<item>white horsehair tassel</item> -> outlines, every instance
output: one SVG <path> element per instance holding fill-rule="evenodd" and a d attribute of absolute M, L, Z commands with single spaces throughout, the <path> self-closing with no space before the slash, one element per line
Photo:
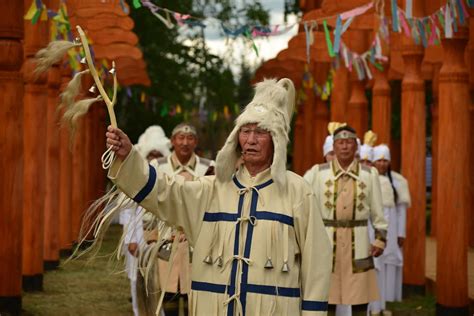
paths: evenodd
<path fill-rule="evenodd" d="M 283 225 L 283 255 L 284 259 L 283 261 L 282 272 L 288 272 L 289 270 L 288 262 L 289 242 L 289 234 L 288 225 Z"/>

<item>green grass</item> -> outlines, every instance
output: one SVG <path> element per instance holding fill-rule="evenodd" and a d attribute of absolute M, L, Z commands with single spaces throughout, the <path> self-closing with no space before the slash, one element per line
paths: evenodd
<path fill-rule="evenodd" d="M 129 282 L 125 273 L 120 273 L 123 266 L 109 261 L 109 257 L 99 256 L 112 253 L 116 246 L 121 232 L 121 226 L 112 226 L 104 241 L 98 258 L 89 263 L 85 257 L 71 261 L 65 265 L 62 259 L 60 269 L 44 273 L 44 291 L 36 293 L 23 293 L 23 315 L 132 315 L 132 309 L 129 301 L 130 293 Z"/>
<path fill-rule="evenodd" d="M 435 315 L 435 310 L 436 300 L 434 296 L 428 294 L 425 296 L 413 296 L 409 298 L 403 300 L 403 302 L 387 303 L 387 309 L 393 312 L 393 316 L 428 316 Z"/>

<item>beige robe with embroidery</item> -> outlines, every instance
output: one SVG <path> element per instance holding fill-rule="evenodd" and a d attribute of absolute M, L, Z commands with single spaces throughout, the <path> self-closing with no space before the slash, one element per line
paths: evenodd
<path fill-rule="evenodd" d="M 123 162 L 115 161 L 109 172 L 109 177 L 125 193 L 161 219 L 173 225 L 182 227 L 189 241 L 194 247 L 192 270 L 192 281 L 189 307 L 191 315 L 265 315 L 326 315 L 331 265 L 331 255 L 329 241 L 322 221 L 317 199 L 303 179 L 294 173 L 286 171 L 286 187 L 281 187 L 272 181 L 270 168 L 252 177 L 243 166 L 236 173 L 233 179 L 221 183 L 213 176 L 202 177 L 195 181 L 186 181 L 180 176 L 169 177 L 147 163 L 134 149 Z M 264 268 L 270 258 L 273 268 Z"/>
<path fill-rule="evenodd" d="M 329 304 L 336 304 L 355 305 L 367 303 L 378 298 L 379 293 L 376 279 L 376 275 L 373 265 L 373 259 L 370 255 L 370 244 L 368 238 L 367 221 L 369 217 L 377 231 L 375 245 L 381 248 L 385 246 L 384 238 L 387 227 L 383 214 L 380 185 L 376 169 L 363 166 L 356 161 L 351 164 L 346 173 L 335 159 L 334 162 L 315 166 L 306 173 L 304 177 L 311 185 L 316 195 L 320 197 L 323 219 L 328 221 L 358 221 L 361 225 L 354 227 L 332 227 L 326 223 L 326 228 L 333 245 L 333 272 L 331 276 L 331 285 L 329 299 Z"/>

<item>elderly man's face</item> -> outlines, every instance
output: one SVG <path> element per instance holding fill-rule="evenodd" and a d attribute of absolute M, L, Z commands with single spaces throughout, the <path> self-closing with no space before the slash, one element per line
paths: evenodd
<path fill-rule="evenodd" d="M 190 157 L 194 151 L 198 143 L 197 138 L 194 134 L 190 133 L 184 133 L 180 132 L 178 133 L 172 137 L 171 142 L 175 152 L 178 157 Z"/>
<path fill-rule="evenodd" d="M 266 164 L 270 165 L 273 157 L 273 151 L 274 151 L 272 139 L 270 132 L 262 129 L 256 124 L 249 124 L 245 125 L 240 129 L 239 134 L 239 143 L 242 149 L 242 158 L 244 163 L 259 164 Z"/>
<path fill-rule="evenodd" d="M 357 144 L 356 139 L 352 138 L 348 138 L 350 139 L 336 139 L 334 142 L 334 151 L 338 161 L 342 162 L 346 162 L 354 160 L 357 149 Z"/>

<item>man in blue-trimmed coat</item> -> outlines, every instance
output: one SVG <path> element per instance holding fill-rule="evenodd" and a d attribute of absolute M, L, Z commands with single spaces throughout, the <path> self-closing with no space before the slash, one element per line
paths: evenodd
<path fill-rule="evenodd" d="M 295 93 L 293 83 L 288 79 L 266 80 L 257 84 L 255 97 L 236 121 L 236 125 L 216 159 L 216 176 L 206 176 L 194 181 L 186 181 L 182 176 L 167 176 L 141 158 L 133 148 L 127 136 L 121 130 L 108 127 L 107 142 L 118 156 L 109 172 L 109 176 L 122 191 L 163 220 L 173 225 L 182 227 L 190 243 L 194 246 L 190 303 L 190 313 L 197 315 L 326 315 L 332 255 L 328 238 L 322 221 L 317 199 L 306 182 L 299 176 L 286 170 L 286 152 L 291 116 L 293 112 Z M 239 158 L 244 162 L 238 166 Z"/>

